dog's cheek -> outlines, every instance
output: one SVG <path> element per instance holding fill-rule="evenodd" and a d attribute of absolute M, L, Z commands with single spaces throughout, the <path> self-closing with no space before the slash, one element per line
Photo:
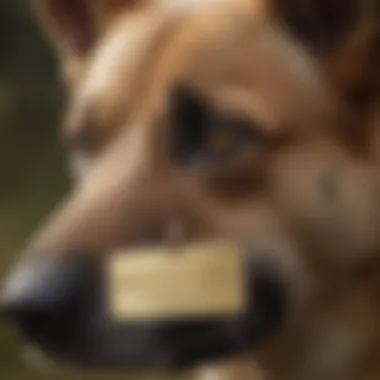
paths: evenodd
<path fill-rule="evenodd" d="M 379 203 L 376 198 L 376 186 L 374 173 L 369 165 L 356 163 L 354 158 L 328 153 L 314 154 L 310 153 L 306 155 L 296 155 L 279 166 L 280 170 L 276 174 L 273 186 L 274 201 L 295 238 L 307 252 L 313 252 L 326 263 L 342 266 L 350 266 L 361 260 L 366 260 L 373 252 L 376 246 L 377 230 L 379 215 Z"/>

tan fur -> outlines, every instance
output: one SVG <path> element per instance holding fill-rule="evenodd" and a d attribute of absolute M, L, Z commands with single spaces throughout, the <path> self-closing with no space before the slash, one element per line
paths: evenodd
<path fill-rule="evenodd" d="M 175 220 L 180 221 L 186 240 L 226 236 L 238 239 L 242 236 L 254 236 L 257 246 L 270 248 L 276 253 L 270 259 L 288 275 L 294 287 L 293 312 L 286 329 L 258 351 L 215 368 L 212 374 L 205 370 L 205 379 L 248 380 L 254 376 L 270 380 L 371 380 L 380 376 L 380 367 L 375 359 L 380 350 L 378 255 L 380 206 L 379 202 L 377 146 L 365 148 L 377 154 L 363 156 L 356 152 L 355 143 L 344 127 L 351 114 L 339 95 L 353 75 L 340 72 L 342 57 L 351 57 L 351 50 L 332 61 L 321 62 L 277 23 L 277 16 L 265 0 L 183 1 L 163 1 L 119 2 L 117 9 L 93 2 L 92 7 L 98 14 L 107 16 L 100 23 L 101 36 L 83 56 L 70 49 L 64 51 L 62 65 L 69 74 L 70 101 L 63 132 L 75 154 L 88 162 L 73 193 L 31 243 L 31 250 L 64 254 L 73 251 L 105 253 L 121 245 L 171 240 L 167 227 Z M 165 127 L 168 94 L 177 83 L 185 84 L 204 96 L 217 109 L 234 112 L 245 117 L 268 136 L 270 144 L 256 147 L 219 178 L 209 177 L 200 169 L 191 175 L 173 167 L 166 155 L 167 131 Z M 330 170 L 336 175 L 337 195 L 323 196 L 321 182 Z M 259 363 L 264 374 L 257 375 L 251 363 Z M 86 146 L 75 143 L 84 133 L 87 138 Z M 58 44 L 65 37 L 52 32 Z"/>

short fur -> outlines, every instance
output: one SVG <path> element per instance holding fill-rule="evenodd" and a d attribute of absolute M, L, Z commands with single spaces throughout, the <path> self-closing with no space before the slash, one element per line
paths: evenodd
<path fill-rule="evenodd" d="M 32 242 L 30 250 L 60 255 L 69 252 L 108 252 L 121 244 L 168 241 L 168 227 L 173 220 L 181 222 L 186 240 L 224 236 L 236 238 L 248 236 L 273 253 L 273 264 L 288 276 L 292 291 L 291 311 L 284 330 L 256 351 L 214 367 L 219 380 L 247 380 L 257 376 L 274 380 L 372 380 L 380 377 L 380 304 L 379 221 L 380 215 L 378 147 L 371 136 L 379 129 L 367 122 L 375 91 L 364 75 L 374 73 L 374 41 L 378 44 L 371 19 L 374 14 L 371 1 L 291 1 L 259 0 L 166 0 L 104 1 L 35 0 L 37 14 L 57 48 L 70 93 L 69 104 L 63 130 L 64 138 L 77 169 L 77 185 L 68 199 Z M 216 109 L 244 116 L 265 138 L 235 165 L 222 172 L 210 173 L 197 166 L 191 173 L 168 162 L 166 122 L 170 95 L 178 83 L 201 95 Z M 251 363 L 257 363 L 263 372 L 259 375 Z M 203 372 L 207 379 L 215 373 L 208 371 Z"/>

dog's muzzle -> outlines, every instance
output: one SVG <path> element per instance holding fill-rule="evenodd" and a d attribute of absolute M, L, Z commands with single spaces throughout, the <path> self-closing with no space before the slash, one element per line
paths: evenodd
<path fill-rule="evenodd" d="M 273 263 L 262 260 L 253 260 L 249 252 L 240 252 L 246 275 L 244 284 L 248 301 L 241 313 L 221 316 L 157 319 L 124 320 L 118 319 L 110 313 L 104 267 L 103 261 L 72 255 L 59 260 L 50 256 L 36 256 L 24 261 L 11 275 L 1 295 L 0 308 L 3 315 L 18 328 L 24 338 L 52 358 L 58 361 L 83 368 L 88 367 L 143 369 L 159 368 L 175 370 L 202 364 L 214 360 L 220 360 L 256 347 L 279 329 L 286 318 L 288 303 L 288 286 Z M 259 256 L 266 258 L 265 254 Z"/>

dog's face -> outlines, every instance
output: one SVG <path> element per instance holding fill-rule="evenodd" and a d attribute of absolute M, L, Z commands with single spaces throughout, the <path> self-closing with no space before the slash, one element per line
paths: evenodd
<path fill-rule="evenodd" d="M 97 1 L 87 8 L 80 2 L 53 0 L 41 2 L 58 45 L 69 84 L 70 97 L 62 133 L 76 179 L 73 191 L 31 244 L 26 261 L 8 293 L 27 336 L 58 357 L 79 362 L 160 364 L 197 363 L 222 354 L 235 354 L 259 343 L 294 318 L 299 310 L 314 305 L 319 294 L 372 259 L 378 243 L 377 177 L 370 158 L 357 148 L 346 128 L 346 111 L 328 81 L 317 53 L 312 53 L 281 18 L 282 13 L 274 3 L 262 0 L 154 1 Z M 174 244 L 230 239 L 241 246 L 254 287 L 252 307 L 244 318 L 216 323 L 159 327 L 155 325 L 121 330 L 104 322 L 92 303 L 82 301 L 78 312 L 60 302 L 60 313 L 45 312 L 45 306 L 58 300 L 45 290 L 65 291 L 87 300 L 87 284 L 79 264 L 82 258 L 101 258 L 121 247 L 126 250 L 137 245 Z M 211 344 L 203 344 L 207 335 Z"/>

